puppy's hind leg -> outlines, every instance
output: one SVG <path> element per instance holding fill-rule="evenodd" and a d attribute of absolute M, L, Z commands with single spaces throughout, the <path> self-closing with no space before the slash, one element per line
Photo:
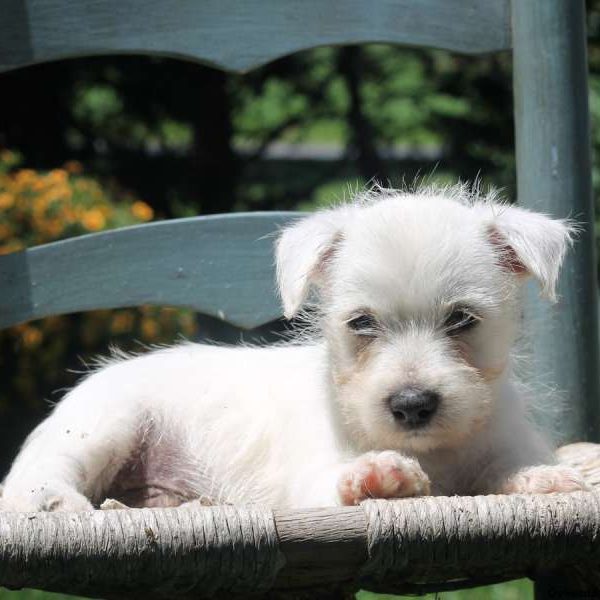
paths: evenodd
<path fill-rule="evenodd" d="M 115 369 L 126 367 L 125 363 L 106 368 L 90 376 L 64 398 L 49 417 L 36 428 L 26 441 L 5 480 L 3 493 L 0 499 L 0 511 L 84 511 L 93 509 L 92 501 L 97 500 L 131 452 L 135 441 L 142 412 L 137 394 L 112 375 Z"/>

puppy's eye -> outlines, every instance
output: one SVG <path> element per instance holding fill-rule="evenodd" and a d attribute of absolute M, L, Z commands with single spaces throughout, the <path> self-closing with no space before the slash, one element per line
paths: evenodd
<path fill-rule="evenodd" d="M 444 328 L 447 334 L 453 335 L 465 332 L 475 327 L 481 319 L 477 316 L 465 309 L 455 309 L 447 318 L 444 324 Z"/>
<path fill-rule="evenodd" d="M 346 322 L 347 326 L 354 332 L 359 335 L 371 336 L 375 336 L 379 328 L 379 325 L 376 319 L 373 315 L 366 313 L 361 314 L 353 317 Z"/>

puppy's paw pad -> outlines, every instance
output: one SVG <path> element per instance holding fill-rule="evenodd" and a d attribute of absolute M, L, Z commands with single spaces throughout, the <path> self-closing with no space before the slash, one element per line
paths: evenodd
<path fill-rule="evenodd" d="M 502 489 L 502 493 L 509 494 L 521 493 L 526 494 L 541 494 L 561 492 L 565 492 L 586 491 L 591 489 L 578 471 L 569 467 L 557 465 L 552 465 L 548 466 L 541 466 L 531 467 L 521 470 L 507 480 Z"/>
<path fill-rule="evenodd" d="M 428 477 L 422 470 L 418 462 L 393 451 L 369 452 L 359 457 L 348 466 L 343 473 L 338 483 L 338 492 L 343 505 L 355 505 L 368 498 L 396 498 L 426 495 L 430 494 L 430 482 Z"/>

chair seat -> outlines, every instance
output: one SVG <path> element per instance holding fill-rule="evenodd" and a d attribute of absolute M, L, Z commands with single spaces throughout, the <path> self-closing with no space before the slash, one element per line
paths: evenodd
<path fill-rule="evenodd" d="M 356 507 L 294 510 L 273 510 L 264 507 L 204 506 L 197 501 L 175 508 L 113 509 L 82 513 L 0 513 L 0 583 L 10 588 L 32 587 L 61 592 L 119 598 L 133 593 L 148 598 L 199 598 L 219 593 L 240 594 L 272 591 L 288 592 L 336 587 L 349 592 L 360 588 L 389 593 L 420 593 L 482 585 L 572 566 L 595 573 L 600 557 L 600 486 L 596 491 L 565 494 L 462 497 L 433 497 L 397 500 L 369 500 Z M 600 445 L 583 443 L 563 447 L 557 452 L 560 462 L 580 468 L 591 485 L 599 486 Z M 175 554 L 177 561 L 163 559 Z"/>

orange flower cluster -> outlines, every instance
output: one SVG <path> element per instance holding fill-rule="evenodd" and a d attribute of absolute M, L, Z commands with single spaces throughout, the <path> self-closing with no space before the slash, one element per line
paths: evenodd
<path fill-rule="evenodd" d="M 152 208 L 146 203 L 123 194 L 115 202 L 95 179 L 82 174 L 83 170 L 80 163 L 72 160 L 63 167 L 43 173 L 30 169 L 12 169 L 17 159 L 15 153 L 5 150 L 0 153 L 0 254 L 18 251 L 25 247 L 113 227 L 148 221 L 154 217 Z"/>
<path fill-rule="evenodd" d="M 85 174 L 82 165 L 74 160 L 46 173 L 20 167 L 21 157 L 15 152 L 0 149 L 0 255 L 22 250 L 27 247 L 82 234 L 149 221 L 155 217 L 152 208 L 144 202 L 120 190 L 116 186 L 104 187 L 95 179 Z M 61 315 L 19 325 L 0 332 L 0 356 L 4 352 L 19 359 L 9 373 L 3 372 L 0 360 L 0 381 L 9 381 L 7 388 L 0 391 L 0 412 L 4 403 L 18 397 L 26 402 L 37 404 L 49 389 L 73 384 L 63 374 L 74 347 L 82 355 L 105 354 L 110 343 L 135 349 L 131 339 L 147 344 L 171 341 L 181 335 L 192 337 L 197 329 L 193 311 L 158 307 L 142 307 L 127 309 L 94 311 L 78 315 Z"/>

